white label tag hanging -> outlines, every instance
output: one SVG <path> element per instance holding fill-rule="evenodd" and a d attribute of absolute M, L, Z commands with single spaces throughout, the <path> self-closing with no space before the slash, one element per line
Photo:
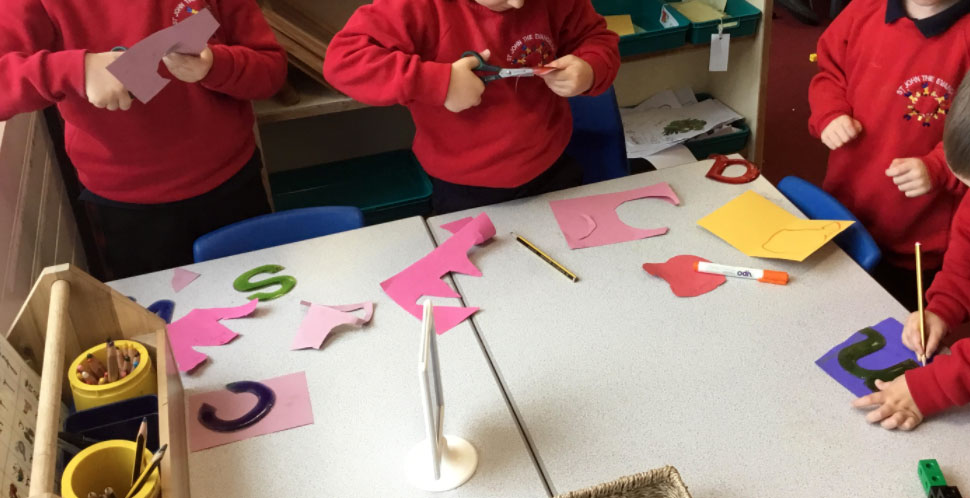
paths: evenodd
<path fill-rule="evenodd" d="M 680 26 L 677 20 L 671 13 L 666 5 L 661 7 L 660 24 L 666 28 L 671 28 Z"/>
<path fill-rule="evenodd" d="M 714 72 L 722 72 L 727 71 L 728 67 L 730 34 L 718 34 L 716 33 L 711 35 L 711 47 L 709 67 L 709 71 Z"/>

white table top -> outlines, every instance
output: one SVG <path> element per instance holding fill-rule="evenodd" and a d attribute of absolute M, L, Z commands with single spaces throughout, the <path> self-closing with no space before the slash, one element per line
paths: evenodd
<path fill-rule="evenodd" d="M 937 458 L 950 484 L 970 491 L 970 411 L 965 410 L 932 419 L 912 433 L 890 432 L 868 424 L 850 404 L 854 397 L 813 362 L 854 332 L 892 316 L 902 321 L 908 313 L 835 245 L 829 244 L 802 263 L 749 258 L 698 226 L 696 221 L 750 188 L 792 212 L 799 212 L 763 177 L 747 185 L 726 185 L 703 177 L 712 162 L 706 161 L 429 219 L 433 234 L 440 241 L 450 236 L 440 224 L 485 211 L 497 227 L 496 241 L 471 255 L 484 277 L 456 276 L 458 286 L 467 304 L 483 308 L 472 318 L 555 493 L 561 493 L 669 464 L 678 468 L 694 497 L 732 498 L 850 496 L 854 498 L 923 495 L 916 471 L 918 459 Z M 549 201 L 631 189 L 668 181 L 681 199 L 680 208 L 658 199 L 641 199 L 619 206 L 620 219 L 639 228 L 670 227 L 663 237 L 570 251 L 549 206 Z M 788 271 L 793 280 L 786 287 L 734 279 L 712 292 L 696 298 L 676 298 L 664 281 L 649 275 L 640 266 L 646 262 L 662 262 L 677 254 L 694 254 L 718 263 Z M 521 246 L 508 234 L 513 231 L 532 241 L 581 278 L 574 284 Z"/>
<path fill-rule="evenodd" d="M 425 437 L 417 374 L 420 321 L 406 313 L 385 295 L 378 284 L 433 250 L 433 243 L 421 218 L 409 219 L 189 266 L 202 276 L 176 295 L 171 286 L 171 270 L 114 282 L 110 285 L 146 306 L 158 299 L 174 299 L 176 320 L 193 308 L 219 307 L 245 304 L 247 294 L 233 291 L 232 281 L 241 274 L 263 264 L 280 264 L 299 281 L 291 293 L 259 305 L 253 317 L 222 322 L 241 336 L 225 346 L 198 348 L 211 357 L 198 373 L 182 376 L 187 395 L 221 388 L 227 383 L 240 380 L 261 380 L 301 371 L 306 372 L 315 424 L 189 454 L 192 497 L 262 498 L 272 496 L 394 497 L 407 496 L 484 497 L 546 497 L 546 491 L 470 324 L 464 323 L 439 338 L 446 409 L 444 431 L 470 440 L 479 452 L 479 468 L 471 480 L 457 490 L 441 494 L 423 493 L 409 486 L 403 474 L 407 452 Z M 320 304 L 350 304 L 369 300 L 376 302 L 373 321 L 362 329 L 346 330 L 328 338 L 322 350 L 289 351 L 290 345 L 304 315 L 301 298 Z"/>

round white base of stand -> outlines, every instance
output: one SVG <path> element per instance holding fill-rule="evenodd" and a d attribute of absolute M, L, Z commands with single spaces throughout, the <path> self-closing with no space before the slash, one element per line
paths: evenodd
<path fill-rule="evenodd" d="M 408 480 L 412 486 L 422 490 L 434 492 L 451 490 L 460 486 L 470 479 L 477 469 L 478 459 L 476 450 L 467 440 L 454 436 L 443 436 L 444 444 L 442 450 L 440 469 L 440 478 L 435 480 L 429 440 L 424 440 L 409 451 L 406 472 Z"/>

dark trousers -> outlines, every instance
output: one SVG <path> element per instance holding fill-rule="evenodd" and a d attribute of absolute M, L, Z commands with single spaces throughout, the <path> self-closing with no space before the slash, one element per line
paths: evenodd
<path fill-rule="evenodd" d="M 510 188 L 496 188 L 469 186 L 451 183 L 431 177 L 433 187 L 432 202 L 435 214 L 444 214 L 536 195 L 582 185 L 583 165 L 564 153 L 551 167 L 534 179 L 518 187 Z"/>
<path fill-rule="evenodd" d="M 193 263 L 192 247 L 196 238 L 226 225 L 271 212 L 261 175 L 262 165 L 258 150 L 237 174 L 216 188 L 197 197 L 170 203 L 150 205 L 121 203 L 99 197 L 86 190 L 80 195 L 95 231 L 94 235 L 105 270 L 107 280 L 114 280 Z"/>
<path fill-rule="evenodd" d="M 910 311 L 917 311 L 918 306 L 917 297 L 917 283 L 915 270 L 897 267 L 882 260 L 873 271 L 872 277 L 898 301 Z M 924 301 L 924 306 L 926 305 L 925 294 L 940 269 L 929 270 L 924 267 L 922 277 Z"/>

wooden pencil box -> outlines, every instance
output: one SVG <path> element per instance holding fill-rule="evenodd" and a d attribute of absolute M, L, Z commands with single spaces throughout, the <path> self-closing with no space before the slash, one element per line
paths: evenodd
<path fill-rule="evenodd" d="M 165 322 L 159 317 L 72 265 L 65 264 L 46 268 L 40 275 L 7 335 L 7 339 L 24 360 L 41 375 L 41 382 L 29 494 L 33 498 L 55 498 L 55 470 L 61 402 L 71 398 L 67 369 L 73 359 L 87 349 L 110 339 L 140 339 L 148 347 L 150 356 L 156 367 L 159 420 L 159 443 L 169 445 L 161 465 L 161 493 L 164 498 L 189 498 L 188 450 L 184 409 L 185 399 L 182 383 L 167 336 Z"/>

